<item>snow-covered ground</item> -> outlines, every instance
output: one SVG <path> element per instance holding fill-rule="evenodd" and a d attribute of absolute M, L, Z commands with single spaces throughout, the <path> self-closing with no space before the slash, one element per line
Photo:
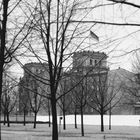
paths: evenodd
<path fill-rule="evenodd" d="M 127 126 L 140 126 L 140 115 L 112 115 L 111 118 L 111 123 L 112 125 Z M 100 115 L 84 115 L 84 124 L 91 125 L 100 125 Z M 66 118 L 66 123 L 69 124 L 74 124 L 74 115 L 67 115 Z M 49 116 L 37 116 L 37 120 L 40 121 L 47 121 L 49 120 L 48 117 Z M 104 124 L 107 125 L 109 124 L 109 117 L 108 115 L 104 115 Z M 79 114 L 78 116 L 77 114 L 77 123 L 80 124 L 81 119 Z M 60 115 L 58 118 L 58 123 L 60 123 Z M 62 123 L 63 123 L 62 119 L 61 122 Z"/>

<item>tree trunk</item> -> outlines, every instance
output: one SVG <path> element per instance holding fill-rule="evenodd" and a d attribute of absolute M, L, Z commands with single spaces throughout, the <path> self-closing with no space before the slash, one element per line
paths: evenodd
<path fill-rule="evenodd" d="M 75 113 L 74 111 L 75 119 L 75 127 L 77 130 L 77 112 L 75 107 Z"/>
<path fill-rule="evenodd" d="M 26 123 L 26 109 L 24 109 L 24 124 L 23 124 L 25 127 Z"/>
<path fill-rule="evenodd" d="M 105 131 L 104 130 L 104 126 L 103 115 L 105 114 L 101 113 L 100 116 L 101 114 L 101 132 Z"/>
<path fill-rule="evenodd" d="M 37 112 L 34 112 L 34 124 L 33 128 L 36 128 L 36 124 Z"/>
<path fill-rule="evenodd" d="M 63 129 L 66 130 L 66 126 L 65 113 L 65 109 L 63 109 Z"/>
<path fill-rule="evenodd" d="M 53 97 L 51 100 L 52 114 L 52 140 L 58 140 L 58 128 L 57 119 L 57 115 L 56 102 L 55 98 Z"/>
<path fill-rule="evenodd" d="M 48 100 L 48 109 L 49 121 L 49 127 L 51 126 L 51 122 L 50 115 L 51 115 L 50 108 L 50 104 Z"/>
<path fill-rule="evenodd" d="M 109 130 L 111 130 L 111 109 L 109 112 Z"/>
<path fill-rule="evenodd" d="M 6 122 L 6 114 L 4 110 L 4 121 L 3 123 L 5 126 Z"/>
<path fill-rule="evenodd" d="M 3 76 L 3 66 L 4 62 L 3 61 L 3 57 L 1 55 L 2 55 L 1 51 L 2 53 L 2 49 L 1 49 L 3 46 L 2 47 L 2 43 L 1 41 L 0 53 L 0 123 L 1 121 L 2 108 L 1 104 L 2 98 L 1 99 L 2 95 L 2 90 Z M 0 124 L 0 140 L 1 140 L 1 122 Z M 0 40 L 2 41 L 2 39 Z M 1 34 L 1 33 L 0 32 L 0 34 Z M 2 34 L 2 36 L 3 36 L 3 35 Z"/>
<path fill-rule="evenodd" d="M 2 112 L 1 103 L 2 89 L 3 77 L 3 73 L 4 59 L 4 55 L 6 44 L 6 35 L 7 23 L 7 19 L 8 15 L 7 17 L 8 13 L 7 15 L 8 9 L 8 5 L 9 1 L 3 1 L 3 13 L 2 17 L 3 17 L 1 24 L 2 23 L 1 27 L 2 27 L 0 34 L 0 122 L 1 120 L 1 110 Z M 0 140 L 1 140 L 1 122 L 0 124 Z"/>
<path fill-rule="evenodd" d="M 10 123 L 9 116 L 9 112 L 7 112 L 7 126 L 10 127 Z"/>
<path fill-rule="evenodd" d="M 110 103 L 109 116 L 109 130 L 111 130 L 111 103 Z"/>
<path fill-rule="evenodd" d="M 80 108 L 81 108 L 81 136 L 84 136 L 84 127 L 83 114 L 83 109 L 82 104 Z"/>
<path fill-rule="evenodd" d="M 51 127 L 51 123 L 50 114 L 50 109 L 48 113 L 49 113 L 49 127 Z"/>
<path fill-rule="evenodd" d="M 0 122 L 1 120 L 1 116 L 2 112 L 1 114 L 2 109 L 1 107 L 1 103 L 2 89 L 2 80 L 3 82 L 2 77 L 2 72 L 3 74 L 2 70 L 3 72 L 3 68 L 2 64 L 0 64 Z M 1 122 L 0 124 L 0 140 L 1 140 Z M 2 62 L 0 57 L 0 63 Z M 1 54 L 0 53 L 0 55 L 1 55 Z"/>

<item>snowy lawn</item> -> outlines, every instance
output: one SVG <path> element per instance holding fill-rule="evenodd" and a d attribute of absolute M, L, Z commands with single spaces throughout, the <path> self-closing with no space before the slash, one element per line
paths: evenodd
<path fill-rule="evenodd" d="M 112 121 L 113 127 L 112 125 L 112 130 L 108 130 L 108 125 L 104 126 L 106 127 L 104 132 L 100 132 L 100 122 L 100 116 L 96 115 L 93 116 L 89 115 L 85 115 L 84 117 L 84 121 L 86 125 L 84 127 L 85 132 L 85 136 L 81 138 L 81 133 L 80 124 L 78 125 L 78 129 L 74 129 L 74 117 L 72 116 L 67 116 L 66 121 L 67 123 L 66 130 L 62 130 L 62 123 L 61 126 L 59 124 L 59 140 L 101 140 L 105 139 L 110 140 L 140 140 L 140 135 L 139 118 L 140 116 L 112 116 Z M 2 125 L 2 140 L 51 140 L 51 128 L 49 128 L 48 124 L 37 124 L 37 129 L 33 129 L 33 124 L 26 124 L 28 125 L 24 126 L 21 124 L 11 124 L 10 128 L 7 127 Z M 44 121 L 47 121 L 48 118 L 45 116 L 38 116 L 38 120 L 40 120 L 44 118 Z M 107 119 L 108 121 L 108 116 L 105 116 L 105 125 L 106 123 L 108 124 Z M 77 117 L 79 117 L 78 122 L 79 124 L 80 122 L 80 116 Z M 129 126 L 127 126 L 123 124 L 127 124 Z M 130 124 L 134 124 L 131 127 Z M 114 125 L 117 123 L 119 125 Z M 138 123 L 136 126 L 136 122 Z"/>
<path fill-rule="evenodd" d="M 101 140 L 105 139 L 110 140 L 140 140 L 140 128 L 135 126 L 128 126 L 130 127 L 122 126 L 114 126 L 113 125 L 112 130 L 108 130 L 108 129 L 107 125 L 105 128 L 105 132 L 100 133 L 100 126 L 86 125 L 85 126 L 85 136 L 81 138 L 81 134 L 80 125 L 78 125 L 78 129 L 74 129 L 74 125 L 67 125 L 67 129 L 65 130 L 64 131 L 61 127 L 61 131 L 59 131 L 59 140 Z M 51 128 L 49 128 L 47 124 L 41 124 L 37 125 L 37 129 L 33 129 L 31 124 L 29 125 L 24 126 L 20 124 L 12 124 L 10 128 L 6 127 L 7 126 L 2 126 L 2 140 L 51 140 Z"/>

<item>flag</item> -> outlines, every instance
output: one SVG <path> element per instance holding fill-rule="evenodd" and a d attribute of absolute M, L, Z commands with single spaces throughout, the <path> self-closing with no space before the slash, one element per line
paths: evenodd
<path fill-rule="evenodd" d="M 90 32 L 90 36 L 97 41 L 99 41 L 99 37 L 94 33 L 91 31 Z"/>

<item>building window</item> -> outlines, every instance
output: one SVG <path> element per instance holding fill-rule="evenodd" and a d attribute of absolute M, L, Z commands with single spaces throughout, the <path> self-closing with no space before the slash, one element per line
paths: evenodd
<path fill-rule="evenodd" d="M 36 69 L 36 73 L 40 72 L 38 71 L 40 70 Z"/>
<path fill-rule="evenodd" d="M 31 69 L 32 73 L 35 73 L 35 68 L 33 66 Z"/>
<path fill-rule="evenodd" d="M 96 66 L 97 63 L 97 60 L 94 61 Z"/>
<path fill-rule="evenodd" d="M 93 60 L 91 58 L 90 60 L 90 65 L 94 64 L 93 63 Z"/>
<path fill-rule="evenodd" d="M 36 69 L 36 73 L 40 74 L 41 73 L 41 69 Z"/>

